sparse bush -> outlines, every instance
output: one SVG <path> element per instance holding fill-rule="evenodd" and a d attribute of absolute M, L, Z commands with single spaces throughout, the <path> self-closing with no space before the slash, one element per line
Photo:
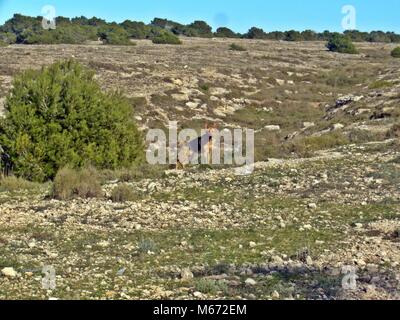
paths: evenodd
<path fill-rule="evenodd" d="M 156 244 L 153 240 L 149 239 L 141 239 L 138 244 L 138 248 L 140 253 L 147 253 L 149 252 L 156 253 L 158 249 Z"/>
<path fill-rule="evenodd" d="M 356 48 L 352 42 L 350 37 L 345 35 L 342 35 L 338 33 L 334 33 L 328 42 L 327 47 L 329 51 L 342 53 L 353 54 L 357 54 L 358 52 Z"/>
<path fill-rule="evenodd" d="M 384 139 L 384 135 L 382 134 L 372 132 L 367 130 L 355 129 L 356 130 L 352 130 L 349 134 L 349 139 L 351 143 L 365 143 L 375 141 L 380 141 Z"/>
<path fill-rule="evenodd" d="M 77 170 L 67 167 L 60 169 L 54 180 L 52 194 L 54 198 L 61 200 L 69 200 L 75 198 L 99 198 L 103 196 L 103 192 L 99 180 L 97 171 L 93 168 L 86 168 Z"/>
<path fill-rule="evenodd" d="M 395 58 L 400 58 L 400 47 L 396 47 L 393 51 L 392 49 L 391 56 Z"/>
<path fill-rule="evenodd" d="M 350 142 L 347 136 L 339 132 L 334 132 L 326 134 L 319 136 L 311 136 L 302 138 L 298 138 L 291 142 L 286 146 L 288 152 L 292 152 L 301 157 L 311 157 L 314 151 L 325 150 L 337 147 L 348 144 Z"/>
<path fill-rule="evenodd" d="M 372 89 L 379 89 L 393 86 L 394 85 L 390 82 L 383 80 L 378 80 L 369 85 L 369 88 Z"/>
<path fill-rule="evenodd" d="M 24 179 L 13 176 L 9 176 L 9 177 L 0 178 L 0 191 L 17 192 L 15 191 L 29 190 L 38 189 L 40 186 L 40 184 L 28 181 Z"/>
<path fill-rule="evenodd" d="M 13 88 L 5 103 L 6 118 L 0 120 L 0 144 L 7 148 L 15 165 L 14 170 L 15 174 L 29 180 L 41 182 L 53 178 L 58 170 L 66 165 L 70 165 L 75 168 L 91 165 L 101 169 L 115 169 L 123 167 L 129 167 L 142 161 L 144 153 L 143 140 L 134 120 L 133 108 L 125 98 L 119 93 L 104 93 L 93 77 L 94 73 L 73 60 L 56 63 L 39 71 L 29 70 L 16 77 L 13 84 Z"/>
<path fill-rule="evenodd" d="M 99 35 L 100 39 L 102 40 L 104 44 L 109 45 L 135 45 L 135 43 L 131 42 L 129 36 L 128 32 L 122 27 L 118 25 L 107 25 L 100 28 Z"/>
<path fill-rule="evenodd" d="M 117 186 L 112 190 L 111 199 L 114 202 L 125 202 L 134 201 L 138 198 L 132 187 L 125 183 Z"/>
<path fill-rule="evenodd" d="M 208 294 L 215 295 L 219 293 L 227 294 L 229 290 L 228 286 L 225 282 L 212 280 L 208 279 L 201 279 L 196 282 L 195 286 L 196 290 L 205 294 Z"/>
<path fill-rule="evenodd" d="M 176 36 L 170 32 L 165 31 L 161 31 L 159 35 L 155 36 L 152 41 L 155 44 L 165 44 L 178 45 L 182 44 L 181 40 Z"/>
<path fill-rule="evenodd" d="M 244 47 L 240 45 L 233 43 L 230 46 L 230 50 L 237 51 L 246 51 L 248 50 Z"/>

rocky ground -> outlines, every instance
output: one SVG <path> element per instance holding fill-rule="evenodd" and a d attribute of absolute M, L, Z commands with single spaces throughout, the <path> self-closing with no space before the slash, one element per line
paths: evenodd
<path fill-rule="evenodd" d="M 187 39 L 182 46 L 157 46 L 141 40 L 135 47 L 73 46 L 13 46 L 0 49 L 0 91 L 3 97 L 10 88 L 12 77 L 20 70 L 47 64 L 61 58 L 74 57 L 95 69 L 97 78 L 105 88 L 122 88 L 136 106 L 138 120 L 143 130 L 166 125 L 169 120 L 178 120 L 181 126 L 201 128 L 207 120 L 228 128 L 244 126 L 256 129 L 257 161 L 254 174 L 247 176 L 238 175 L 234 168 L 190 168 L 185 171 L 166 170 L 160 178 L 148 178 L 128 183 L 136 193 L 136 202 L 115 203 L 108 199 L 118 180 L 104 183 L 104 199 L 61 201 L 49 199 L 49 184 L 24 192 L 0 192 L 0 299 L 208 299 L 400 299 L 400 150 L 398 138 L 392 129 L 399 120 L 400 62 L 390 57 L 391 44 L 359 44 L 361 55 L 342 55 L 326 52 L 323 43 L 290 43 L 236 40 L 249 51 L 237 52 L 228 50 L 231 41 Z M 336 132 L 351 137 L 357 133 L 357 138 L 333 147 L 320 140 L 304 158 L 290 153 L 281 154 L 269 147 L 271 129 L 278 146 L 303 138 L 314 139 Z M 44 290 L 42 286 L 42 266 L 53 266 L 56 274 L 56 289 Z M 349 267 L 354 267 L 356 286 L 349 291 L 341 283 Z"/>

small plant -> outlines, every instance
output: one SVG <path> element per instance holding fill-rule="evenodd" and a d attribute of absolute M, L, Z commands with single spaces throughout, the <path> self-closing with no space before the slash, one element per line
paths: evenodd
<path fill-rule="evenodd" d="M 103 192 L 99 180 L 97 172 L 94 168 L 87 168 L 76 170 L 72 169 L 68 167 L 65 167 L 58 172 L 54 180 L 52 193 L 53 197 L 59 200 L 67 200 L 75 198 L 99 198 L 103 196 Z"/>
<path fill-rule="evenodd" d="M 396 47 L 391 53 L 391 56 L 395 58 L 400 58 L 400 47 Z"/>
<path fill-rule="evenodd" d="M 248 50 L 244 47 L 240 45 L 233 43 L 230 46 L 230 50 L 235 51 L 246 51 Z"/>
<path fill-rule="evenodd" d="M 356 48 L 352 42 L 350 37 L 336 33 L 334 33 L 328 42 L 327 47 L 331 52 L 335 52 L 351 54 L 357 54 L 358 52 Z"/>
<path fill-rule="evenodd" d="M 132 188 L 132 187 L 125 183 L 117 186 L 112 190 L 111 199 L 114 202 L 124 202 L 135 201 L 137 198 L 137 196 Z"/>
<path fill-rule="evenodd" d="M 227 294 L 229 290 L 228 286 L 225 282 L 212 280 L 208 279 L 201 279 L 197 281 L 195 285 L 195 289 L 200 292 L 206 294 L 215 295 L 219 293 Z"/>
<path fill-rule="evenodd" d="M 210 88 L 210 85 L 206 83 L 203 83 L 199 85 L 199 88 L 203 91 L 208 92 Z"/>
<path fill-rule="evenodd" d="M 148 252 L 156 253 L 157 251 L 157 246 L 155 242 L 153 240 L 149 239 L 141 239 L 138 244 L 138 249 L 140 253 L 150 253 Z"/>

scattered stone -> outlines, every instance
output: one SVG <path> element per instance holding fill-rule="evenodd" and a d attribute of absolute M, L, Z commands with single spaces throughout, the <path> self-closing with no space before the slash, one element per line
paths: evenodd
<path fill-rule="evenodd" d="M 258 245 L 254 242 L 250 242 L 249 244 L 250 248 L 254 248 Z"/>
<path fill-rule="evenodd" d="M 265 130 L 270 131 L 280 131 L 281 129 L 282 128 L 278 125 L 268 125 L 264 127 Z"/>
<path fill-rule="evenodd" d="M 185 280 L 190 280 L 194 278 L 194 276 L 190 269 L 188 268 L 186 268 L 181 271 L 181 279 L 187 281 Z"/>
<path fill-rule="evenodd" d="M 245 282 L 246 285 L 249 286 L 255 286 L 257 283 L 254 279 L 250 278 L 248 278 Z"/>
<path fill-rule="evenodd" d="M 311 209 L 315 210 L 315 209 L 319 208 L 316 206 L 318 205 L 314 203 L 310 203 L 309 205 L 308 203 L 308 208 Z"/>
<path fill-rule="evenodd" d="M 11 267 L 6 267 L 2 269 L 1 272 L 2 275 L 9 278 L 15 278 L 17 276 L 17 272 Z"/>

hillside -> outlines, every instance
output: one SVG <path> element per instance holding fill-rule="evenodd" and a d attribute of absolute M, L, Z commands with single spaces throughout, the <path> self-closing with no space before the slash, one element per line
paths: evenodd
<path fill-rule="evenodd" d="M 206 122 L 218 124 L 219 128 L 248 127 L 256 130 L 256 162 L 254 175 L 238 177 L 232 167 L 192 167 L 182 172 L 159 167 L 126 179 L 135 196 L 131 202 L 117 203 L 110 200 L 111 191 L 124 181 L 113 176 L 103 178 L 104 198 L 63 201 L 49 198 L 49 184 L 36 184 L 23 191 L 8 189 L 0 183 L 0 268 L 14 268 L 15 276 L 0 276 L 0 298 L 145 299 L 368 299 L 399 299 L 400 275 L 400 60 L 389 56 L 396 44 L 386 43 L 356 43 L 361 54 L 349 55 L 328 52 L 323 41 L 303 42 L 183 37 L 181 46 L 158 46 L 147 40 L 136 40 L 136 46 L 72 45 L 13 45 L 0 48 L 0 111 L 15 75 L 23 70 L 41 67 L 62 59 L 73 58 L 95 70 L 97 79 L 104 89 L 121 89 L 134 105 L 138 124 L 144 133 L 151 128 L 165 128 L 169 121 L 177 120 L 182 128 L 202 128 Z M 40 277 L 42 265 L 54 265 L 57 275 L 57 289 L 48 292 L 41 290 Z M 342 288 L 344 266 L 354 266 L 357 270 L 357 289 L 348 291 Z M 229 50 L 232 43 L 245 47 L 246 51 Z"/>

